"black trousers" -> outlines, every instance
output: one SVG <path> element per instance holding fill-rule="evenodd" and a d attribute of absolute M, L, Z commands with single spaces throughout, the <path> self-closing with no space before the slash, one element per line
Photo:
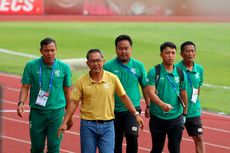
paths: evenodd
<path fill-rule="evenodd" d="M 164 147 L 166 135 L 168 138 L 168 149 L 170 153 L 180 153 L 180 146 L 182 137 L 183 129 L 184 129 L 183 118 L 182 116 L 177 117 L 179 118 L 169 120 L 165 120 L 158 118 L 155 116 L 151 115 L 149 125 L 150 130 L 151 134 L 152 142 L 152 148 L 151 153 L 162 153 Z"/>
<path fill-rule="evenodd" d="M 125 135 L 127 144 L 126 149 L 126 153 L 137 153 L 138 151 L 138 138 L 139 126 L 137 122 L 135 117 L 128 111 L 125 111 L 121 112 L 115 112 L 115 118 L 114 122 L 115 128 L 115 153 L 122 153 L 122 146 L 123 138 Z M 140 107 L 136 107 L 137 112 L 138 111 L 141 111 Z"/>

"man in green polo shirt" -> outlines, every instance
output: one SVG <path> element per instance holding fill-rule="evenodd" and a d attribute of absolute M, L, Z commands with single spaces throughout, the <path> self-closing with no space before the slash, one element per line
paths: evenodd
<path fill-rule="evenodd" d="M 181 44 L 181 52 L 180 54 L 183 59 L 178 64 L 177 62 L 177 67 L 178 67 L 186 73 L 187 77 L 187 84 L 188 104 L 188 111 L 187 118 L 185 124 L 186 129 L 188 133 L 193 139 L 195 143 L 195 147 L 196 153 L 205 153 L 205 147 L 202 133 L 203 133 L 202 127 L 201 116 L 201 106 L 199 98 L 200 90 L 201 85 L 202 87 L 203 81 L 203 77 L 204 71 L 202 66 L 194 62 L 194 61 L 196 54 L 196 47 L 194 43 L 190 41 L 187 41 Z"/>
<path fill-rule="evenodd" d="M 19 117 L 23 117 L 24 111 L 24 104 L 28 95 L 29 90 L 30 92 L 29 106 L 31 107 L 29 118 L 30 129 L 31 147 L 30 153 L 42 153 L 44 150 L 46 138 L 47 140 L 47 146 L 48 152 L 53 153 L 60 153 L 60 147 L 61 137 L 59 138 L 57 134 L 57 130 L 61 123 L 64 115 L 64 109 L 69 103 L 70 94 L 71 78 L 71 73 L 70 69 L 68 65 L 56 59 L 55 57 L 57 49 L 55 40 L 51 38 L 44 38 L 40 43 L 40 51 L 42 55 L 40 58 L 31 61 L 26 64 L 21 81 L 22 83 L 21 91 L 20 92 L 17 113 Z M 68 122 L 68 130 L 72 125 L 72 118 Z"/>
<path fill-rule="evenodd" d="M 185 79 L 181 82 L 180 80 L 178 68 L 175 67 L 174 63 L 176 56 L 176 45 L 171 42 L 164 42 L 160 47 L 160 55 L 162 59 L 162 63 L 160 65 L 160 74 L 158 84 L 156 81 L 156 71 L 154 66 L 148 73 L 149 84 L 148 89 L 148 95 L 151 101 L 150 104 L 150 121 L 149 125 L 152 138 L 152 148 L 151 153 L 162 153 L 164 147 L 166 134 L 168 138 L 168 149 L 170 153 L 180 153 L 180 145 L 182 137 L 182 133 L 184 128 L 184 122 L 182 114 L 187 115 L 187 104 L 186 83 L 185 73 L 183 78 Z"/>
<path fill-rule="evenodd" d="M 135 59 L 131 58 L 132 48 L 132 39 L 127 35 L 119 35 L 115 41 L 115 48 L 117 57 L 108 62 L 104 65 L 104 69 L 118 76 L 118 77 L 131 100 L 137 111 L 141 112 L 140 102 L 141 96 L 139 89 L 140 84 L 145 97 L 145 91 L 147 84 L 147 75 L 143 63 Z M 115 153 L 122 153 L 122 146 L 123 138 L 125 135 L 127 144 L 126 149 L 126 153 L 138 153 L 138 135 L 139 127 L 136 121 L 134 116 L 130 113 L 122 102 L 119 96 L 115 95 L 115 122 L 114 120 L 115 126 Z M 149 109 L 149 104 L 147 104 L 146 109 Z M 150 111 L 145 111 L 148 112 Z"/>

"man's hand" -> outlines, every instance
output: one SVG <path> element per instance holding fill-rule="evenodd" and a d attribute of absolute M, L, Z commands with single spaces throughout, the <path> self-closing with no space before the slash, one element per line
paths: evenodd
<path fill-rule="evenodd" d="M 149 105 L 147 108 L 146 106 L 145 113 L 145 117 L 148 118 L 150 117 L 150 110 Z"/>
<path fill-rule="evenodd" d="M 24 111 L 24 103 L 22 102 L 21 101 L 18 105 L 17 111 L 17 115 L 20 117 L 23 117 Z"/>
<path fill-rule="evenodd" d="M 174 108 L 169 104 L 165 103 L 164 103 L 160 106 L 164 112 L 168 112 Z"/>
<path fill-rule="evenodd" d="M 60 138 L 62 132 L 64 134 L 67 129 L 67 124 L 62 124 L 58 129 L 58 137 Z"/>
<path fill-rule="evenodd" d="M 136 119 L 137 123 L 138 122 L 141 129 L 143 130 L 144 126 L 144 122 L 139 114 L 138 116 L 137 114 Z"/>
<path fill-rule="evenodd" d="M 71 129 L 72 125 L 73 127 L 73 121 L 71 117 L 70 119 L 67 123 L 67 130 Z"/>

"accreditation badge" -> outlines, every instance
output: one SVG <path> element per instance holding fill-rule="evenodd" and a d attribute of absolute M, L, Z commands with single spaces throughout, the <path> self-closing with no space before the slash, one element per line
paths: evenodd
<path fill-rule="evenodd" d="M 193 87 L 192 99 L 191 97 L 191 102 L 196 103 L 198 96 L 198 89 L 194 88 Z"/>
<path fill-rule="evenodd" d="M 45 107 L 48 99 L 48 92 L 46 92 L 40 89 L 39 92 L 37 99 L 35 104 Z"/>

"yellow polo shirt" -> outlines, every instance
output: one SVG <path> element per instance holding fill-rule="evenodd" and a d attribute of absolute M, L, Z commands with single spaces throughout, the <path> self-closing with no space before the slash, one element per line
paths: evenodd
<path fill-rule="evenodd" d="M 89 73 L 85 74 L 78 78 L 73 91 L 71 95 L 71 99 L 79 101 L 80 100 L 81 101 L 80 110 L 80 115 L 81 119 L 90 120 L 109 120 L 114 119 L 114 109 L 115 105 L 114 96 L 115 92 L 118 96 L 122 96 L 126 94 L 126 93 L 120 81 L 117 76 L 109 72 L 104 70 L 103 72 L 103 76 L 100 82 L 96 82 L 91 79 Z"/>

